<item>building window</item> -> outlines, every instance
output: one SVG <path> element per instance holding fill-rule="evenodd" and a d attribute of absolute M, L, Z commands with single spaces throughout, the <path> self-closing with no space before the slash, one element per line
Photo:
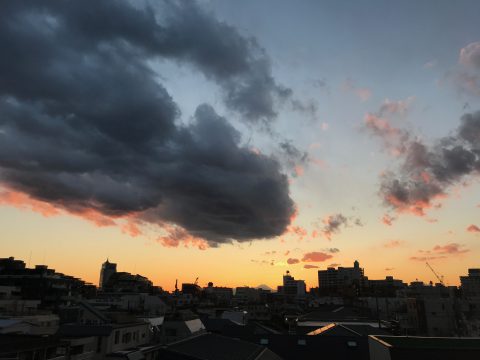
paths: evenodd
<path fill-rule="evenodd" d="M 132 337 L 132 333 L 128 332 L 126 333 L 124 333 L 122 337 L 122 343 L 128 343 L 130 342 Z"/>
<path fill-rule="evenodd" d="M 115 331 L 115 335 L 113 336 L 115 336 L 114 340 L 114 344 L 118 344 L 119 342 L 119 331 L 117 331 L 119 330 Z"/>

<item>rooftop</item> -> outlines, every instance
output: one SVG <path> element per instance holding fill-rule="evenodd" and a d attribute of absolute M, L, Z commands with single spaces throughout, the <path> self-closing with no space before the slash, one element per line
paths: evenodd
<path fill-rule="evenodd" d="M 446 349 L 450 350 L 455 349 L 471 349 L 480 350 L 480 338 L 469 338 L 447 337 L 420 337 L 398 336 L 370 336 L 373 338 L 381 342 L 388 347 L 415 349 Z"/>

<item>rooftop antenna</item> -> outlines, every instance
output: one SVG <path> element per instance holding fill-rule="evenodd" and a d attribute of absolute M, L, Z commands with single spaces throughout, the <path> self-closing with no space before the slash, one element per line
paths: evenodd
<path fill-rule="evenodd" d="M 197 277 L 194 283 L 194 285 L 198 285 L 198 281 L 199 277 Z"/>
<path fill-rule="evenodd" d="M 435 271 L 427 261 L 426 263 L 427 267 L 432 271 L 435 276 L 439 281 L 441 285 L 445 286 L 444 281 L 444 276 L 442 275 L 437 274 L 437 272 L 435 272 Z"/>

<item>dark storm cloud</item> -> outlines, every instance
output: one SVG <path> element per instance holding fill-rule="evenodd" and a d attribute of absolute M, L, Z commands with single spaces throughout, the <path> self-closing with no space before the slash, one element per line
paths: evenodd
<path fill-rule="evenodd" d="M 408 212 L 421 216 L 425 214 L 424 210 L 436 205 L 433 200 L 446 196 L 448 188 L 461 182 L 466 176 L 478 174 L 480 167 L 480 112 L 469 114 L 462 115 L 460 126 L 453 135 L 442 138 L 430 147 L 417 140 L 413 140 L 406 144 L 403 155 L 403 163 L 399 171 L 386 173 L 382 179 L 380 191 L 387 205 L 400 212 Z"/>
<path fill-rule="evenodd" d="M 194 236 L 205 238 L 213 244 L 234 239 L 241 241 L 278 235 L 284 231 L 293 212 L 293 203 L 289 196 L 287 177 L 281 173 L 278 162 L 266 156 L 257 154 L 240 145 L 241 135 L 207 104 L 198 106 L 191 126 L 176 126 L 179 115 L 178 107 L 149 66 L 147 61 L 157 58 L 167 58 L 192 64 L 224 89 L 229 106 L 247 116 L 253 122 L 269 120 L 274 116 L 273 99 L 286 90 L 278 86 L 271 76 L 267 57 L 254 41 L 240 36 L 233 28 L 216 20 L 188 2 L 163 3 L 161 19 L 157 19 L 153 9 L 135 9 L 126 2 L 106 1 L 80 2 L 4 1 L 0 4 L 0 140 L 0 180 L 8 187 L 73 212 L 92 209 L 108 216 L 132 216 L 153 223 L 171 222 L 183 227 Z M 241 94 L 247 93 L 259 95 L 255 101 Z"/>
<path fill-rule="evenodd" d="M 161 8 L 168 13 L 164 18 L 165 23 L 159 36 L 161 54 L 174 59 L 192 63 L 200 69 L 206 76 L 214 79 L 224 90 L 225 102 L 230 108 L 243 114 L 247 120 L 254 122 L 261 121 L 265 125 L 276 116 L 275 102 L 282 102 L 292 97 L 292 90 L 277 83 L 271 73 L 271 63 L 264 49 L 260 47 L 254 38 L 242 37 L 235 28 L 215 19 L 209 14 L 202 11 L 191 1 L 167 2 Z"/>
<path fill-rule="evenodd" d="M 3 40 L 13 51 L 2 56 L 4 65 L 27 52 L 34 58 L 21 61 L 16 68 L 23 68 L 24 75 L 32 75 L 39 80 L 47 80 L 41 74 L 37 74 L 34 67 L 29 68 L 31 73 L 26 74 L 29 60 L 38 66 L 49 65 L 55 73 L 67 70 L 62 63 L 49 62 L 58 56 L 69 57 L 71 61 L 79 61 L 75 55 L 83 57 L 83 53 L 93 56 L 100 54 L 113 60 L 126 57 L 143 67 L 142 58 L 168 58 L 174 61 L 192 65 L 221 86 L 227 106 L 241 113 L 247 121 L 267 123 L 276 116 L 275 102 L 287 100 L 292 94 L 292 90 L 278 84 L 272 76 L 270 61 L 263 48 L 258 45 L 255 39 L 242 36 L 236 29 L 216 19 L 210 14 L 198 8 L 194 2 L 184 1 L 163 1 L 158 4 L 158 12 L 151 8 L 137 9 L 122 1 L 97 1 L 88 3 L 75 1 L 49 2 L 39 1 L 21 2 L 2 2 Z M 15 79 L 15 73 L 10 73 L 10 80 Z M 36 45 L 25 49 L 27 43 Z"/>

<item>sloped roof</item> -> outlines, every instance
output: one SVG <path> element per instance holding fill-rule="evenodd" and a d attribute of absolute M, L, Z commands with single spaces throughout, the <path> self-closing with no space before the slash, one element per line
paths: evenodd
<path fill-rule="evenodd" d="M 313 336 L 321 335 L 324 336 L 357 336 L 380 335 L 390 335 L 392 334 L 383 329 L 375 327 L 369 325 L 347 324 L 342 324 L 332 323 L 325 326 L 319 328 L 306 334 L 306 335 Z"/>
<path fill-rule="evenodd" d="M 168 351 L 175 353 L 180 354 L 192 359 L 213 360 L 254 360 L 258 359 L 265 360 L 280 360 L 280 357 L 264 347 L 256 344 L 215 334 L 208 333 L 190 338 L 170 345 L 167 348 Z"/>

